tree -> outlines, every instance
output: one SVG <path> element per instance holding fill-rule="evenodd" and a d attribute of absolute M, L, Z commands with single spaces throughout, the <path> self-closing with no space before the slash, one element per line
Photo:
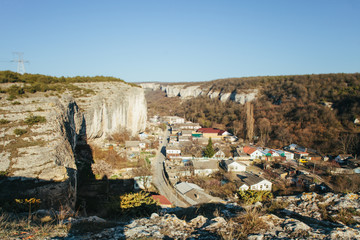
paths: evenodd
<path fill-rule="evenodd" d="M 214 156 L 215 152 L 214 148 L 213 150 L 212 142 L 211 138 L 209 138 L 208 143 L 205 149 L 204 148 L 204 152 L 203 152 L 205 157 L 209 157 L 210 158 Z"/>
<path fill-rule="evenodd" d="M 354 152 L 354 151 L 356 147 L 356 143 L 358 142 L 358 138 L 357 135 L 353 134 L 345 133 L 343 134 L 341 134 L 339 138 L 339 151 L 340 151 L 344 154 L 348 154 Z"/>
<path fill-rule="evenodd" d="M 254 109 L 253 105 L 249 102 L 246 102 L 245 106 L 246 112 L 246 136 L 247 140 L 251 141 L 253 140 L 254 132 Z"/>
<path fill-rule="evenodd" d="M 260 134 L 260 141 L 261 145 L 266 146 L 268 142 L 269 134 L 271 130 L 271 125 L 270 121 L 266 118 L 260 118 L 258 122 L 258 126 Z"/>

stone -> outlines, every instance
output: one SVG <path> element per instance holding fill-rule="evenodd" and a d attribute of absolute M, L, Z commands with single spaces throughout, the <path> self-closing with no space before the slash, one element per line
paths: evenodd
<path fill-rule="evenodd" d="M 189 224 L 193 227 L 196 228 L 200 228 L 205 225 L 205 223 L 209 220 L 205 217 L 200 215 L 201 216 L 198 216 L 195 218 L 191 220 Z"/>
<path fill-rule="evenodd" d="M 156 213 L 152 213 L 150 219 L 154 219 L 159 217 L 160 216 Z"/>
<path fill-rule="evenodd" d="M 89 217 L 88 217 L 84 219 L 83 220 L 83 221 L 92 222 L 101 223 L 105 223 L 106 221 L 106 220 L 97 216 L 91 216 Z"/>
<path fill-rule="evenodd" d="M 283 227 L 286 231 L 291 232 L 305 231 L 309 231 L 311 228 L 306 224 L 296 219 L 286 219 L 283 223 Z"/>
<path fill-rule="evenodd" d="M 257 235 L 252 235 L 248 236 L 248 238 L 246 239 L 251 240 L 263 240 L 264 239 L 264 235 L 262 234 L 255 234 Z"/>

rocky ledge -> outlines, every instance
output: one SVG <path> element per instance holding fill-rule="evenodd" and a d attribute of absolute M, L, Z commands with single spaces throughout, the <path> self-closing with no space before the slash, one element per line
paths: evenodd
<path fill-rule="evenodd" d="M 277 197 L 269 206 L 258 203 L 254 205 L 241 207 L 233 204 L 223 205 L 222 209 L 214 212 L 210 218 L 202 215 L 195 216 L 190 220 L 184 213 L 188 209 L 167 209 L 153 214 L 148 218 L 141 218 L 125 222 L 118 222 L 112 227 L 93 233 L 78 234 L 75 230 L 62 239 L 142 239 L 146 238 L 159 239 L 279 239 L 360 239 L 360 221 L 357 210 L 360 203 L 359 194 L 347 194 L 343 195 L 330 193 L 322 195 L 311 193 L 305 193 L 298 196 Z M 106 224 L 106 220 L 96 217 L 78 219 L 72 219 L 73 226 L 80 222 L 91 222 L 99 224 Z M 345 216 L 342 212 L 356 209 L 354 213 Z M 328 210 L 328 215 L 323 212 Z"/>

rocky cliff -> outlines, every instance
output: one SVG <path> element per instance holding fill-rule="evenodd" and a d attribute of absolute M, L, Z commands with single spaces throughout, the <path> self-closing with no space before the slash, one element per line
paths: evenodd
<path fill-rule="evenodd" d="M 147 108 L 143 88 L 133 87 L 120 82 L 105 82 L 103 83 L 80 83 L 76 85 L 80 87 L 94 90 L 95 94 L 88 96 L 78 98 L 78 103 L 81 109 L 83 109 L 85 116 L 87 137 L 90 139 L 104 139 L 108 136 L 118 131 L 122 128 L 126 129 L 134 135 L 136 133 L 145 129 L 147 117 Z"/>
<path fill-rule="evenodd" d="M 184 84 L 169 84 L 147 83 L 143 83 L 139 84 L 145 89 L 158 90 L 160 89 L 166 93 L 167 97 L 179 97 L 183 99 L 194 98 L 200 96 L 206 96 L 212 99 L 218 99 L 223 102 L 229 101 L 233 101 L 240 104 L 245 104 L 246 102 L 250 102 L 256 99 L 258 94 L 258 89 L 235 89 L 231 92 L 221 91 L 213 91 L 211 85 L 207 86 Z"/>
<path fill-rule="evenodd" d="M 9 123 L 2 126 L 2 150 L 0 156 L 0 169 L 6 177 L 3 176 L 0 180 L 1 191 L 0 196 L 0 200 L 7 200 L 17 198 L 26 198 L 35 197 L 40 198 L 44 206 L 52 206 L 61 204 L 64 206 L 74 207 L 76 199 L 76 178 L 77 168 L 75 163 L 74 152 L 77 143 L 77 139 L 83 132 L 84 127 L 83 123 L 84 121 L 83 116 L 74 100 L 68 96 L 60 99 L 56 97 L 47 98 L 41 97 L 32 97 L 34 98 L 19 99 L 16 105 L 4 102 L 2 104 L 2 110 L 3 119 L 7 119 Z M 33 116 L 40 116 L 45 118 L 46 122 L 31 124 L 26 124 L 25 120 Z M 24 133 L 17 135 L 16 129 L 22 129 Z"/>
<path fill-rule="evenodd" d="M 0 190 L 0 201 L 8 201 L 18 198 L 28 198 L 33 197 L 40 198 L 44 207 L 67 206 L 74 209 L 76 200 L 77 184 L 78 176 L 84 166 L 90 166 L 92 159 L 90 148 L 87 144 L 88 139 L 102 140 L 122 128 L 127 129 L 133 134 L 145 129 L 147 110 L 143 89 L 137 87 L 133 87 L 121 82 L 100 82 L 96 83 L 80 83 L 76 85 L 83 89 L 91 89 L 93 93 L 80 95 L 76 93 L 68 91 L 61 97 L 53 92 L 51 97 L 44 93 L 36 93 L 10 101 L 6 94 L 0 94 L 1 109 L 0 124 L 1 135 L 0 158 Z M 28 119 L 33 119 L 29 123 Z"/>

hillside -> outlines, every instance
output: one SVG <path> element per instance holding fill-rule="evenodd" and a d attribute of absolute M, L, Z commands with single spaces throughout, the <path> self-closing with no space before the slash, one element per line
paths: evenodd
<path fill-rule="evenodd" d="M 255 141 L 259 144 L 275 147 L 281 147 L 286 144 L 295 142 L 315 149 L 325 154 L 329 153 L 333 154 L 346 153 L 359 154 L 359 125 L 355 124 L 356 120 L 360 118 L 360 74 L 331 74 L 260 77 L 238 78 L 221 79 L 207 82 L 170 84 L 153 84 L 149 83 L 139 84 L 146 88 L 154 90 L 160 89 L 165 92 L 167 97 L 177 97 L 179 104 L 167 104 L 156 91 L 151 92 L 158 94 L 160 98 L 155 102 L 149 102 L 149 109 L 160 109 L 165 105 L 166 112 L 170 111 L 180 116 L 184 116 L 190 120 L 198 122 L 204 126 L 220 127 L 232 132 L 241 138 L 250 141 Z M 255 123 L 254 139 L 246 139 L 247 126 L 245 121 L 246 117 L 245 103 L 252 103 Z"/>

